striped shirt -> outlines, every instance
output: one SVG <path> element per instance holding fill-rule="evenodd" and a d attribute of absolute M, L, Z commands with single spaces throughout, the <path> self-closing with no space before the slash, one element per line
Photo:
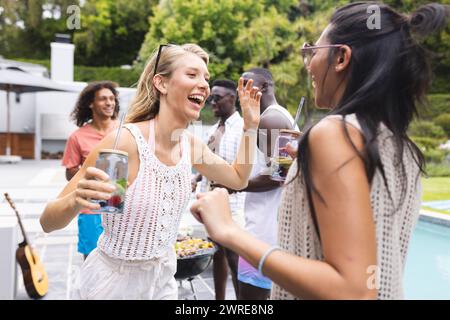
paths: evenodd
<path fill-rule="evenodd" d="M 230 164 L 236 159 L 239 149 L 244 127 L 244 122 L 238 111 L 237 111 L 225 121 L 225 128 L 224 133 L 221 138 L 218 150 L 216 150 L 216 154 L 218 155 Z M 245 192 L 238 192 L 230 195 L 230 207 L 233 214 L 243 210 L 245 199 Z M 216 131 L 219 125 L 220 121 L 219 121 L 209 129 L 206 136 L 208 140 Z M 203 176 L 200 187 L 200 191 L 203 192 L 208 191 L 208 180 Z"/>

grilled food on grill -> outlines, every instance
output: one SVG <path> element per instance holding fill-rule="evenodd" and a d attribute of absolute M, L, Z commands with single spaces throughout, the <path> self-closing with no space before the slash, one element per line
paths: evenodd
<path fill-rule="evenodd" d="M 189 256 L 191 256 L 202 253 L 206 250 L 214 248 L 214 244 L 209 241 L 197 238 L 183 238 L 185 239 L 180 239 L 176 242 L 174 247 L 178 258 L 183 258 Z"/>

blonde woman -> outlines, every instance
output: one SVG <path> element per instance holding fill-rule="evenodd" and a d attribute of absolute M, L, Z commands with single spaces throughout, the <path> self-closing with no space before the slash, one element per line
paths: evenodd
<path fill-rule="evenodd" d="M 128 187 L 123 214 L 102 214 L 104 231 L 98 242 L 98 248 L 91 253 L 83 265 L 74 287 L 72 298 L 87 299 L 177 299 L 177 286 L 174 276 L 176 269 L 176 257 L 173 248 L 181 215 L 187 206 L 191 191 L 190 175 L 192 166 L 205 177 L 233 189 L 241 189 L 246 186 L 252 167 L 252 157 L 256 143 L 256 129 L 259 123 L 259 108 L 261 93 L 249 82 L 244 88 L 243 79 L 239 81 L 238 93 L 241 101 L 244 121 L 244 133 L 236 160 L 231 165 L 211 152 L 199 139 L 185 131 L 190 122 L 197 119 L 210 92 L 207 53 L 195 44 L 179 45 L 161 45 L 156 53 L 149 60 L 140 78 L 136 96 L 130 108 L 118 146 L 119 150 L 127 152 L 129 156 Z M 44 231 L 49 232 L 63 228 L 84 208 L 99 209 L 99 205 L 92 203 L 90 199 L 108 199 L 113 189 L 105 172 L 94 167 L 99 150 L 112 147 L 116 133 L 111 133 L 90 153 L 81 169 L 67 185 L 57 199 L 48 204 L 40 220 Z"/>

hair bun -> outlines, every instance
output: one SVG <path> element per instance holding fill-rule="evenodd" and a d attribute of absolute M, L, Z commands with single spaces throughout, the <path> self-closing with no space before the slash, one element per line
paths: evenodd
<path fill-rule="evenodd" d="M 434 32 L 441 30 L 445 27 L 450 16 L 450 6 L 436 3 L 430 3 L 420 7 L 414 12 L 410 15 L 409 24 L 411 32 L 416 36 L 420 38 L 425 38 Z"/>

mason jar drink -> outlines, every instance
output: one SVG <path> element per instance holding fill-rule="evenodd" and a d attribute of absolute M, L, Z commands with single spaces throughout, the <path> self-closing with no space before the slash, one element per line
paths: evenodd
<path fill-rule="evenodd" d="M 292 157 L 288 154 L 286 146 L 287 146 L 287 143 L 295 141 L 299 139 L 301 132 L 294 130 L 285 129 L 281 129 L 279 135 L 276 140 L 274 149 L 274 153 L 271 162 L 271 179 L 277 181 L 283 182 L 286 179 L 287 173 L 293 161 Z"/>
<path fill-rule="evenodd" d="M 96 164 L 96 168 L 100 169 L 109 175 L 110 180 L 109 182 L 115 185 L 116 189 L 109 200 L 94 200 L 94 202 L 100 204 L 100 209 L 91 211 L 98 213 L 112 213 L 119 214 L 123 213 L 124 204 L 127 186 L 128 172 L 128 153 L 119 150 L 107 149 L 100 149 Z"/>

